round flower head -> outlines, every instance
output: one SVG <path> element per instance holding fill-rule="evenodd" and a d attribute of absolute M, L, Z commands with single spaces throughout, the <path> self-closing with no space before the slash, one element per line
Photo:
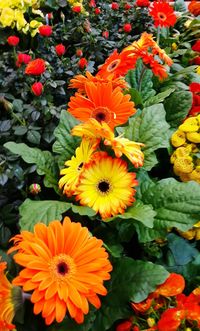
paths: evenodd
<path fill-rule="evenodd" d="M 128 173 L 126 162 L 120 159 L 113 159 L 112 157 L 105 155 L 98 155 L 96 154 L 96 159 L 87 164 L 85 169 L 81 176 L 79 185 L 77 190 L 78 194 L 76 198 L 83 205 L 91 207 L 97 212 L 99 212 L 102 218 L 105 219 L 115 215 L 123 213 L 126 208 L 131 205 L 133 201 L 135 201 L 134 197 L 135 191 L 134 186 L 138 185 L 138 183 L 135 179 L 136 175 L 135 173 Z"/>
<path fill-rule="evenodd" d="M 16 311 L 22 304 L 22 298 L 21 289 L 18 287 L 12 285 L 8 280 L 5 274 L 6 266 L 6 262 L 0 262 L 0 330 L 5 331 L 14 329 L 15 327 L 12 323 Z"/>
<path fill-rule="evenodd" d="M 55 46 L 55 50 L 58 56 L 63 56 L 65 54 L 66 50 L 65 46 L 63 44 L 59 44 Z"/>
<path fill-rule="evenodd" d="M 36 82 L 32 84 L 31 89 L 32 93 L 36 96 L 40 96 L 43 92 L 43 84 L 40 82 Z"/>
<path fill-rule="evenodd" d="M 25 70 L 25 74 L 30 75 L 41 75 L 46 69 L 45 65 L 45 61 L 42 59 L 38 58 L 38 59 L 33 60 L 29 62 Z"/>
<path fill-rule="evenodd" d="M 14 36 L 9 36 L 7 39 L 7 41 L 10 46 L 15 46 L 13 47 L 17 46 L 20 40 L 19 37 L 12 35 Z"/>
<path fill-rule="evenodd" d="M 118 87 L 113 90 L 113 86 L 111 82 L 105 83 L 96 83 L 90 82 L 85 84 L 86 97 L 78 93 L 74 96 L 70 98 L 69 107 L 68 111 L 76 118 L 82 121 L 86 121 L 90 118 L 94 118 L 100 122 L 105 121 L 112 129 L 118 125 L 127 122 L 128 118 L 136 112 L 136 110 L 134 107 L 134 103 L 130 101 L 131 96 L 128 94 L 124 95 L 119 87 Z"/>
<path fill-rule="evenodd" d="M 52 27 L 48 25 L 43 25 L 39 27 L 39 33 L 41 36 L 48 37 L 52 34 Z"/>
<path fill-rule="evenodd" d="M 98 294 L 102 295 L 106 295 L 107 291 L 103 284 L 104 281 L 109 279 L 112 267 L 108 259 L 108 254 L 102 246 L 104 242 L 92 236 L 86 227 L 82 227 L 80 223 L 71 222 L 70 218 L 66 217 L 61 225 L 61 221 L 52 221 L 47 227 L 44 223 L 39 223 L 35 225 L 33 233 L 26 231 L 22 231 L 21 235 L 18 235 L 13 238 L 15 245 L 10 251 L 18 251 L 14 256 L 15 261 L 23 267 L 19 274 L 12 282 L 23 287 L 24 291 L 32 291 L 31 300 L 34 305 L 34 313 L 37 314 L 41 313 L 47 325 L 51 324 L 55 319 L 59 324 L 63 320 L 67 312 L 78 323 L 82 323 L 84 319 L 84 315 L 89 312 L 89 302 L 98 309 L 101 304 Z"/>
<path fill-rule="evenodd" d="M 185 133 L 181 130 L 178 129 L 178 130 L 173 133 L 171 137 L 171 142 L 174 147 L 178 147 L 183 145 L 186 141 L 186 137 Z"/>
<path fill-rule="evenodd" d="M 76 191 L 80 176 L 86 166 L 84 165 L 90 161 L 95 150 L 98 144 L 98 140 L 97 142 L 96 139 L 83 139 L 80 146 L 76 149 L 75 154 L 71 159 L 65 162 L 65 164 L 66 168 L 62 169 L 59 174 L 63 175 L 59 181 L 59 189 L 63 188 L 63 193 L 67 195 L 68 196 L 72 196 Z"/>
<path fill-rule="evenodd" d="M 158 27 L 158 26 L 163 27 L 167 27 L 174 26 L 176 22 L 176 16 L 173 9 L 168 3 L 159 1 L 154 1 L 152 5 L 149 10 L 149 14 L 153 17 L 155 26 Z"/>
<path fill-rule="evenodd" d="M 199 129 L 199 122 L 197 117 L 189 117 L 191 118 L 187 118 L 184 122 L 184 123 L 179 126 L 179 128 L 181 131 L 188 132 L 197 132 Z"/>

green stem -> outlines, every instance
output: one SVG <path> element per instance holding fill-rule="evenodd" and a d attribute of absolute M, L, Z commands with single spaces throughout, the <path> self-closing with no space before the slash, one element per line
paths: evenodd
<path fill-rule="evenodd" d="M 22 120 L 11 110 L 10 110 L 12 117 L 13 117 L 23 126 L 27 125 L 26 124 L 24 119 Z"/>
<path fill-rule="evenodd" d="M 142 69 L 138 84 L 138 91 L 139 93 L 141 89 L 141 85 L 143 77 L 147 69 L 146 66 L 143 66 L 143 69 Z"/>
<path fill-rule="evenodd" d="M 159 47 L 160 38 L 160 34 L 161 30 L 160 32 L 160 26 L 158 26 L 157 31 L 157 41 L 156 41 Z"/>

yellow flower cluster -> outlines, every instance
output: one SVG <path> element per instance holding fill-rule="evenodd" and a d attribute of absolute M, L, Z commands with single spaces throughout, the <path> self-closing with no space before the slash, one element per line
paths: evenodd
<path fill-rule="evenodd" d="M 200 222 L 196 223 L 193 227 L 187 231 L 183 231 L 185 232 L 178 230 L 178 231 L 181 236 L 186 239 L 190 240 L 194 239 L 196 240 L 200 240 Z"/>
<path fill-rule="evenodd" d="M 0 27 L 6 28 L 5 27 L 17 28 L 17 30 L 20 30 L 26 33 L 30 31 L 32 36 L 33 36 L 37 33 L 38 29 L 38 27 L 43 24 L 42 23 L 36 20 L 32 20 L 32 21 L 28 23 L 24 16 L 25 12 L 30 8 L 32 9 L 32 14 L 34 14 L 39 15 L 43 17 L 43 15 L 41 11 L 36 9 L 40 7 L 40 1 L 38 0 L 0 0 Z"/>
<path fill-rule="evenodd" d="M 170 161 L 173 165 L 173 169 L 175 174 L 180 177 L 180 179 L 184 182 L 188 181 L 193 180 L 200 183 L 200 156 L 199 152 L 200 142 L 200 115 L 186 119 L 183 124 L 180 125 L 177 131 L 174 132 L 171 138 L 171 143 L 176 149 L 171 156 Z"/>

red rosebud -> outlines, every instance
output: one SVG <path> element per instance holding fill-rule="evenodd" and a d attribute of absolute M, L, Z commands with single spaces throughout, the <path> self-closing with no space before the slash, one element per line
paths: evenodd
<path fill-rule="evenodd" d="M 81 49 L 77 49 L 76 51 L 76 55 L 79 57 L 82 57 L 83 55 L 83 53 Z"/>
<path fill-rule="evenodd" d="M 198 52 L 200 52 L 200 40 L 197 40 L 193 46 L 192 45 L 192 50 Z"/>
<path fill-rule="evenodd" d="M 135 4 L 136 4 L 136 6 L 142 7 L 146 7 L 150 6 L 150 1 L 148 0 L 137 0 Z"/>
<path fill-rule="evenodd" d="M 82 69 L 82 70 L 87 66 L 88 62 L 84 57 L 80 59 L 78 63 L 80 69 Z"/>
<path fill-rule="evenodd" d="M 7 39 L 8 44 L 11 46 L 17 46 L 20 40 L 19 37 L 18 37 L 14 35 L 13 36 L 9 36 Z"/>
<path fill-rule="evenodd" d="M 39 27 L 39 32 L 41 36 L 48 37 L 52 34 L 52 27 L 48 25 L 43 25 Z"/>
<path fill-rule="evenodd" d="M 52 13 L 48 13 L 47 15 L 48 19 L 53 19 L 53 14 Z"/>
<path fill-rule="evenodd" d="M 40 96 L 42 94 L 43 90 L 43 84 L 40 82 L 35 82 L 33 85 L 32 83 L 31 90 L 35 96 Z"/>
<path fill-rule="evenodd" d="M 18 53 L 17 57 L 16 66 L 19 67 L 23 64 L 28 64 L 31 60 L 31 56 L 23 53 Z"/>
<path fill-rule="evenodd" d="M 81 11 L 81 6 L 73 6 L 72 9 L 73 12 L 80 13 Z"/>
<path fill-rule="evenodd" d="M 95 8 L 96 7 L 96 3 L 95 0 L 90 0 L 89 5 L 89 7 L 91 7 Z"/>
<path fill-rule="evenodd" d="M 128 3 L 127 2 L 124 6 L 124 9 L 127 10 L 131 9 L 132 6 Z"/>
<path fill-rule="evenodd" d="M 55 46 L 55 50 L 58 56 L 61 56 L 65 54 L 66 50 L 65 46 L 63 44 L 59 44 Z"/>
<path fill-rule="evenodd" d="M 132 27 L 130 23 L 125 23 L 127 24 L 124 24 L 123 28 L 124 32 L 129 33 L 132 29 Z"/>
<path fill-rule="evenodd" d="M 198 56 L 196 57 L 191 61 L 196 65 L 200 65 L 200 56 Z"/>
<path fill-rule="evenodd" d="M 112 2 L 111 7 L 113 10 L 118 10 L 119 8 L 119 4 L 116 2 Z"/>
<path fill-rule="evenodd" d="M 33 60 L 29 62 L 25 70 L 25 74 L 30 75 L 41 75 L 46 69 L 45 65 L 45 61 L 42 59 L 38 58 L 38 59 Z"/>
<path fill-rule="evenodd" d="M 97 15 L 101 13 L 101 12 L 100 8 L 95 8 L 94 13 Z"/>
<path fill-rule="evenodd" d="M 116 327 L 116 331 L 131 331 L 132 326 L 132 322 L 129 320 L 127 320 L 121 323 Z"/>
<path fill-rule="evenodd" d="M 29 192 L 34 195 L 36 195 L 41 192 L 41 186 L 39 184 L 35 183 L 34 183 L 30 185 L 29 188 Z"/>
<path fill-rule="evenodd" d="M 107 39 L 108 39 L 109 35 L 109 31 L 105 30 L 107 31 L 103 31 L 102 34 L 102 36 Z"/>

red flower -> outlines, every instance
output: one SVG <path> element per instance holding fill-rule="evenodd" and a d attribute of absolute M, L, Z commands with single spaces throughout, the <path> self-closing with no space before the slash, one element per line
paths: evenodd
<path fill-rule="evenodd" d="M 52 13 L 48 13 L 48 15 L 47 13 L 48 19 L 53 19 L 53 14 Z"/>
<path fill-rule="evenodd" d="M 94 13 L 97 15 L 101 13 L 101 12 L 100 8 L 95 8 Z"/>
<path fill-rule="evenodd" d="M 59 44 L 55 46 L 55 50 L 58 56 L 61 56 L 65 54 L 66 50 L 65 46 L 63 44 Z"/>
<path fill-rule="evenodd" d="M 197 40 L 193 46 L 192 45 L 192 50 L 198 52 L 200 52 L 200 40 Z"/>
<path fill-rule="evenodd" d="M 95 8 L 96 7 L 96 3 L 95 0 L 90 0 L 89 5 L 91 7 Z"/>
<path fill-rule="evenodd" d="M 128 10 L 132 8 L 132 7 L 129 3 L 125 3 L 124 8 L 126 10 Z"/>
<path fill-rule="evenodd" d="M 14 35 L 13 36 L 9 36 L 7 39 L 8 44 L 11 46 L 17 46 L 20 40 L 19 37 L 18 37 Z"/>
<path fill-rule="evenodd" d="M 16 66 L 19 67 L 23 64 L 28 64 L 31 60 L 31 56 L 23 53 L 19 53 L 17 56 Z"/>
<path fill-rule="evenodd" d="M 80 69 L 82 69 L 82 70 L 87 66 L 88 62 L 84 57 L 80 59 L 78 64 Z"/>
<path fill-rule="evenodd" d="M 198 57 L 193 58 L 192 63 L 197 64 L 195 65 L 200 65 L 200 56 L 196 56 Z"/>
<path fill-rule="evenodd" d="M 81 11 L 81 6 L 73 6 L 72 9 L 73 12 L 80 13 Z"/>
<path fill-rule="evenodd" d="M 40 82 L 35 82 L 33 85 L 32 83 L 31 90 L 35 96 L 40 96 L 42 94 L 43 90 L 43 84 Z"/>
<path fill-rule="evenodd" d="M 130 320 L 127 320 L 121 323 L 116 327 L 116 331 L 131 331 L 132 323 Z"/>
<path fill-rule="evenodd" d="M 199 83 L 194 82 L 189 85 L 189 88 L 193 95 L 193 101 L 192 106 L 189 112 L 188 116 L 194 116 L 198 115 L 198 114 L 200 111 L 200 83 Z"/>
<path fill-rule="evenodd" d="M 118 10 L 119 8 L 119 4 L 116 2 L 112 2 L 111 7 L 113 10 Z"/>
<path fill-rule="evenodd" d="M 189 86 L 190 91 L 193 93 L 200 93 L 200 83 L 192 82 Z"/>
<path fill-rule="evenodd" d="M 181 322 L 185 317 L 185 313 L 184 310 L 181 310 L 177 308 L 169 308 L 161 315 L 161 319 L 158 321 L 157 326 L 159 331 L 177 331 L 179 326 L 180 326 Z"/>
<path fill-rule="evenodd" d="M 76 55 L 79 57 L 82 57 L 83 55 L 83 53 L 81 49 L 77 49 L 76 51 Z"/>
<path fill-rule="evenodd" d="M 124 24 L 123 28 L 124 32 L 129 33 L 132 29 L 132 27 L 130 23 L 125 23 L 127 24 Z"/>
<path fill-rule="evenodd" d="M 150 1 L 148 0 L 136 0 L 136 4 L 135 2 L 136 6 L 143 7 L 148 7 L 150 5 Z"/>
<path fill-rule="evenodd" d="M 48 37 L 52 34 L 52 27 L 48 25 L 43 25 L 39 27 L 39 32 L 41 36 Z"/>
<path fill-rule="evenodd" d="M 107 39 L 108 39 L 109 35 L 109 31 L 106 30 L 102 32 L 102 36 Z"/>
<path fill-rule="evenodd" d="M 149 14 L 153 17 L 154 20 L 154 24 L 157 28 L 158 26 L 163 27 L 167 27 L 174 26 L 176 22 L 176 16 L 173 9 L 168 3 L 162 2 L 156 2 L 155 0 L 149 10 Z"/>
<path fill-rule="evenodd" d="M 200 3 L 197 1 L 192 0 L 189 4 L 188 6 L 188 10 L 195 16 L 196 16 L 200 15 Z"/>
<path fill-rule="evenodd" d="M 30 75 L 41 75 L 46 69 L 45 65 L 45 61 L 42 59 L 38 58 L 38 59 L 33 60 L 29 62 L 25 70 L 25 74 Z"/>
<path fill-rule="evenodd" d="M 154 293 L 156 293 L 165 297 L 171 296 L 175 296 L 183 292 L 183 291 L 185 287 L 185 282 L 184 278 L 180 274 L 172 273 L 170 275 L 163 284 L 159 285 Z"/>

